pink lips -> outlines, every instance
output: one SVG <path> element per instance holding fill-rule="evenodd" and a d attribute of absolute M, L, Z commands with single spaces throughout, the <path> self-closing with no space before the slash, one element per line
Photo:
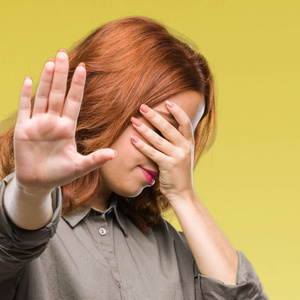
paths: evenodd
<path fill-rule="evenodd" d="M 153 185 L 155 182 L 155 178 L 157 178 L 159 174 L 158 172 L 153 171 L 140 167 L 140 168 L 144 175 L 148 184 Z"/>

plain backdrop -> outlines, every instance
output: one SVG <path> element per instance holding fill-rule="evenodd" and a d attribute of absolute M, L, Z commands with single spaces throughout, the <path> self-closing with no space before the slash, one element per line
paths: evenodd
<path fill-rule="evenodd" d="M 213 0 L 177 1 L 164 0 L 140 1 L 111 0 L 19 1 L 0 0 L 1 71 L 0 76 L 0 120 L 7 117 L 17 109 L 21 86 L 25 75 L 30 75 L 36 89 L 43 65 L 49 57 L 55 58 L 56 52 L 61 48 L 70 49 L 96 28 L 110 21 L 129 16 L 139 15 L 152 18 L 197 44 L 199 51 L 207 58 L 216 79 L 218 126 L 215 144 L 202 158 L 196 167 L 194 181 L 198 195 L 235 248 L 242 251 L 253 265 L 271 300 L 300 300 L 299 282 L 300 224 L 299 218 L 300 182 L 300 136 L 299 132 L 300 94 L 299 88 L 300 72 L 299 46 L 300 22 L 300 2 L 285 0 L 239 0 L 217 1 Z M 180 230 L 176 217 L 170 211 L 166 217 Z"/>

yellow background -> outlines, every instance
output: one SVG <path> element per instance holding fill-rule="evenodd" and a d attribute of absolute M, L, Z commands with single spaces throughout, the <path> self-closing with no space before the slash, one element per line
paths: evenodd
<path fill-rule="evenodd" d="M 0 82 L 0 119 L 4 119 L 16 110 L 21 86 L 25 75 L 31 75 L 36 88 L 43 65 L 49 57 L 54 57 L 59 48 L 70 50 L 76 42 L 106 22 L 126 16 L 141 15 L 153 18 L 181 33 L 195 42 L 210 64 L 216 79 L 218 123 L 217 139 L 212 149 L 203 156 L 195 171 L 195 182 L 197 193 L 235 248 L 242 251 L 252 263 L 270 298 L 274 300 L 300 300 L 299 282 L 300 252 L 299 190 L 300 146 L 299 124 L 300 102 L 300 55 L 299 28 L 300 2 L 283 0 L 227 1 L 201 0 L 189 1 L 167 0 L 137 1 L 111 0 L 77 1 L 17 1 L 0 0 L 1 67 Z M 179 227 L 174 217 L 169 217 L 175 226 Z"/>

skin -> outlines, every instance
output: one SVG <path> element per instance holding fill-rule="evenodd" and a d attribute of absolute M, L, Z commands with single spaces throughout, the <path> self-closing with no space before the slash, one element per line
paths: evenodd
<path fill-rule="evenodd" d="M 50 193 L 56 187 L 61 186 L 100 167 L 104 178 L 101 196 L 94 206 L 104 210 L 107 206 L 107 199 L 112 191 L 128 196 L 138 195 L 148 184 L 140 171 L 139 166 L 155 171 L 159 170 L 160 189 L 170 202 L 183 230 L 200 272 L 204 275 L 221 280 L 227 284 L 236 284 L 238 265 L 238 257 L 235 250 L 212 218 L 195 192 L 193 182 L 194 129 L 203 115 L 204 107 L 203 95 L 193 91 L 183 92 L 151 109 L 142 104 L 141 109 L 142 118 L 138 119 L 132 118 L 132 123 L 109 149 L 100 149 L 87 156 L 82 156 L 77 152 L 75 140 L 75 129 L 85 84 L 86 72 L 84 65 L 79 65 L 74 73 L 71 86 L 65 102 L 66 84 L 69 67 L 67 54 L 63 50 L 57 54 L 55 63 L 50 60 L 45 65 L 38 88 L 32 117 L 30 114 L 32 82 L 29 78 L 25 79 L 21 92 L 18 117 L 15 129 L 14 143 L 15 147 L 15 175 L 6 188 L 4 196 L 4 208 L 8 216 L 17 226 L 29 230 L 41 228 L 48 223 L 53 214 Z"/>
<path fill-rule="evenodd" d="M 161 192 L 171 200 L 172 196 L 171 193 L 178 193 L 176 189 L 192 189 L 192 159 L 191 154 L 193 143 L 193 131 L 203 115 L 205 105 L 204 96 L 194 91 L 186 91 L 171 98 L 172 102 L 177 105 L 178 114 L 175 119 L 164 101 L 146 113 L 140 110 L 143 116 L 138 119 L 132 118 L 132 125 L 127 128 L 110 147 L 118 152 L 118 156 L 114 159 L 106 163 L 102 168 L 102 174 L 104 181 L 104 185 L 101 195 L 110 195 L 111 191 L 123 196 L 130 197 L 137 196 L 145 187 L 150 186 L 146 181 L 144 176 L 139 167 L 140 166 L 149 170 L 155 171 L 160 173 L 159 179 Z M 107 199 L 103 199 L 94 205 L 100 209 L 104 209 L 106 206 Z M 170 170 L 170 166 L 174 163 L 178 163 L 180 154 L 184 160 L 182 164 Z M 133 135 L 140 140 L 135 144 L 132 139 Z M 163 133 L 164 139 L 159 133 Z M 180 132 L 188 136 L 186 138 Z M 167 137 L 173 142 L 167 141 Z M 172 187 L 168 183 L 172 181 Z M 156 148 L 150 146 L 155 144 Z M 174 136 L 173 140 L 169 137 Z M 186 178 L 186 182 L 182 180 Z"/>

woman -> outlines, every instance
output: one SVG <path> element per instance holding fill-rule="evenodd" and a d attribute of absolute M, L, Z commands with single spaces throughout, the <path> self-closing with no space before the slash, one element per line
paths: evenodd
<path fill-rule="evenodd" d="M 205 59 L 189 46 L 168 33 L 164 27 L 150 19 L 139 17 L 131 17 L 109 23 L 96 30 L 68 54 L 62 50 L 45 64 L 36 94 L 30 103 L 32 81 L 27 76 L 22 87 L 16 126 L 1 135 L 1 209 L 0 282 L 1 299 L 242 299 L 268 299 L 254 270 L 242 252 L 235 250 L 213 220 L 196 194 L 193 185 L 193 168 L 211 137 L 211 131 L 215 122 L 215 105 L 213 79 Z M 183 229 L 183 233 L 179 233 L 160 216 L 171 205 Z"/>

